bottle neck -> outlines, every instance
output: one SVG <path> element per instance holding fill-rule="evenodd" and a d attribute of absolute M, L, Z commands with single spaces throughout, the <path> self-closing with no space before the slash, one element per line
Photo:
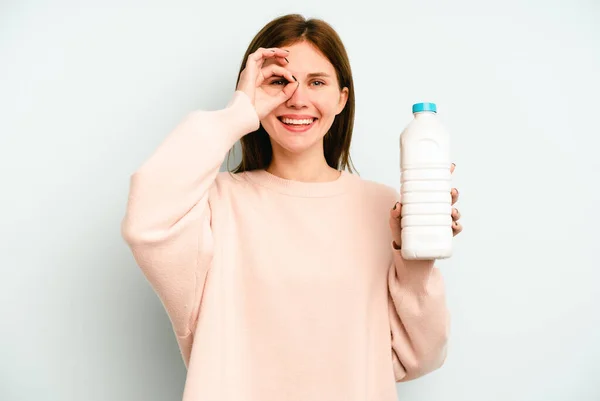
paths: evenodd
<path fill-rule="evenodd" d="M 419 112 L 413 113 L 414 117 L 417 118 L 423 118 L 432 117 L 436 116 L 437 113 L 430 111 L 423 111 Z"/>

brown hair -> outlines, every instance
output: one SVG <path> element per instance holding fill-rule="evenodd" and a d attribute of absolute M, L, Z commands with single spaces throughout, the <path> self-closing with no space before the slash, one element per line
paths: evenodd
<path fill-rule="evenodd" d="M 353 80 L 348 56 L 344 46 L 338 34 L 329 24 L 319 19 L 307 19 L 297 14 L 290 14 L 276 18 L 263 27 L 256 35 L 249 45 L 241 64 L 237 81 L 238 83 L 248 57 L 259 48 L 282 47 L 305 41 L 316 47 L 331 63 L 335 68 L 340 90 L 348 87 L 348 97 L 345 107 L 335 118 L 329 131 L 325 136 L 323 145 L 325 158 L 329 166 L 339 170 L 347 169 L 351 172 L 355 170 L 349 153 L 354 123 L 355 104 Z M 246 135 L 240 140 L 242 149 L 242 159 L 239 165 L 235 168 L 234 173 L 267 168 L 272 160 L 272 147 L 268 134 L 261 125 L 258 130 Z"/>

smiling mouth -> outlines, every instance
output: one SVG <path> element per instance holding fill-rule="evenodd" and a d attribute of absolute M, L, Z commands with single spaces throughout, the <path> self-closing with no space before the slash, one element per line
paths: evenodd
<path fill-rule="evenodd" d="M 317 119 L 317 118 L 294 119 L 283 117 L 278 117 L 279 120 L 285 125 L 293 127 L 300 127 L 312 125 Z"/>

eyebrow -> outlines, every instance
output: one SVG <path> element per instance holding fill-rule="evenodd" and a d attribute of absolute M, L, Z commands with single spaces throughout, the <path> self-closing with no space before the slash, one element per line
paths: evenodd
<path fill-rule="evenodd" d="M 314 72 L 316 73 L 311 73 L 307 74 L 307 77 L 309 78 L 322 77 L 326 77 L 328 78 L 332 77 L 328 74 L 324 72 Z"/>

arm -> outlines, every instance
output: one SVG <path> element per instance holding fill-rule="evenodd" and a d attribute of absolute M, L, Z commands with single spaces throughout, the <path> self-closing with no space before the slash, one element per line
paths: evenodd
<path fill-rule="evenodd" d="M 392 353 L 394 373 L 397 382 L 413 380 L 441 367 L 446 357 L 450 320 L 450 316 L 446 304 L 444 283 L 439 269 L 434 265 L 434 261 L 421 261 L 405 260 L 397 249 L 393 249 L 394 259 L 394 264 L 389 272 L 388 283 L 390 298 L 390 321 L 392 336 Z"/>
<path fill-rule="evenodd" d="M 212 256 L 211 214 L 208 194 L 215 180 L 224 157 L 236 141 L 259 126 L 258 116 L 249 98 L 242 91 L 236 91 L 226 109 L 214 111 L 194 111 L 187 115 L 166 138 L 151 156 L 130 178 L 130 189 L 126 212 L 121 227 L 121 233 L 131 249 L 137 263 L 164 305 L 173 326 L 184 360 L 187 365 L 206 275 Z"/>

